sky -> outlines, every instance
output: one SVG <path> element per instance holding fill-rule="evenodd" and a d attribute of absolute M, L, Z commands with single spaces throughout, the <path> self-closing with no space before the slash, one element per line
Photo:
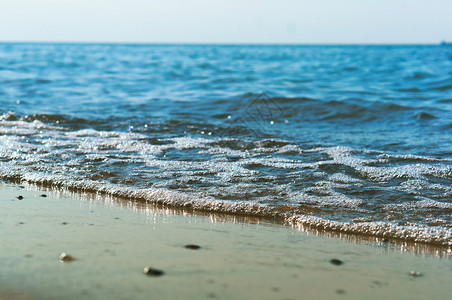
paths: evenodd
<path fill-rule="evenodd" d="M 97 42 L 154 43 L 220 43 L 311 44 L 405 44 L 438 43 L 443 40 L 452 41 L 452 0 L 184 0 L 0 0 L 0 41 Z"/>

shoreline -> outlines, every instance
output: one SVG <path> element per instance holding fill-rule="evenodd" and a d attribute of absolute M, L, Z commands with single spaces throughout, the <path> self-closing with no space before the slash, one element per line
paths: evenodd
<path fill-rule="evenodd" d="M 81 195 L 88 198 L 95 198 L 102 197 L 118 203 L 133 203 L 138 209 L 151 207 L 150 208 L 167 212 L 171 211 L 171 214 L 180 214 L 194 216 L 214 216 L 236 221 L 247 223 L 260 222 L 264 221 L 283 226 L 295 228 L 308 234 L 312 234 L 334 238 L 345 238 L 351 242 L 367 244 L 381 243 L 383 241 L 388 241 L 392 244 L 417 253 L 426 253 L 430 252 L 436 254 L 441 253 L 445 255 L 452 253 L 452 243 L 446 244 L 435 242 L 430 242 L 419 240 L 416 237 L 404 238 L 397 236 L 388 236 L 383 230 L 392 230 L 392 225 L 388 224 L 389 225 L 377 231 L 381 233 L 372 233 L 356 231 L 355 229 L 344 230 L 343 228 L 334 226 L 335 222 L 331 222 L 331 228 L 322 224 L 318 225 L 315 218 L 297 216 L 291 217 L 285 217 L 268 212 L 262 209 L 257 213 L 249 215 L 240 210 L 228 209 L 221 211 L 208 207 L 215 204 L 210 204 L 206 206 L 196 207 L 191 201 L 185 202 L 185 199 L 181 199 L 168 201 L 165 194 L 162 198 L 157 190 L 154 196 L 146 195 L 146 190 L 112 191 L 102 188 L 97 187 L 95 182 L 91 188 L 87 187 L 82 189 L 76 188 L 75 183 L 67 186 L 57 186 L 46 184 L 46 181 L 41 181 L 33 182 L 8 179 L 4 179 L 0 184 L 10 183 L 18 185 L 25 184 L 30 188 L 41 189 L 77 197 Z M 149 200 L 155 196 L 157 200 Z"/>
<path fill-rule="evenodd" d="M 105 196 L 44 189 L 31 185 L 10 184 L 0 183 L 0 223 L 2 243 L 0 250 L 0 299 L 106 299 L 190 298 L 203 299 L 297 299 L 302 295 L 307 298 L 368 299 L 380 299 L 384 297 L 404 299 L 446 298 L 450 291 L 448 280 L 451 268 L 451 252 L 428 249 L 422 245 L 410 246 L 389 242 L 379 242 L 357 238 L 357 242 L 343 234 L 340 239 L 324 233 L 277 224 L 261 218 L 193 212 L 162 207 L 146 203 L 127 201 Z M 142 272 L 147 265 L 165 273 L 158 277 L 148 276 Z M 61 262 L 58 257 L 63 251 L 73 256 L 75 261 Z M 198 245 L 201 249 L 189 249 L 185 245 Z"/>

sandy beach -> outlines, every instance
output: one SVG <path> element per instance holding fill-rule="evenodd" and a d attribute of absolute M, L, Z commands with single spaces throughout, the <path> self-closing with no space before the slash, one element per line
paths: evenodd
<path fill-rule="evenodd" d="M 441 299 L 450 296 L 450 277 L 452 269 L 450 250 L 420 245 L 407 245 L 375 239 L 356 238 L 355 243 L 346 237 L 330 237 L 326 234 L 275 224 L 267 220 L 228 215 L 199 214 L 95 195 L 46 190 L 33 186 L 2 182 L 0 201 L 1 244 L 0 249 L 0 299 L 228 299 Z M 60 260 L 61 253 L 65 253 L 73 259 Z M 146 266 L 157 272 L 144 274 Z"/>

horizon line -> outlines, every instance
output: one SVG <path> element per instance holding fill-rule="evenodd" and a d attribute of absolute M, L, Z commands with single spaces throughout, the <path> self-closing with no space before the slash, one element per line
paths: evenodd
<path fill-rule="evenodd" d="M 329 42 L 321 43 L 283 43 L 261 42 L 251 42 L 247 43 L 235 42 L 154 42 L 132 41 L 24 41 L 26 40 L 18 41 L 7 41 L 0 40 L 0 44 L 63 44 L 108 45 L 166 45 L 170 46 L 170 45 L 217 46 L 422 46 L 435 45 L 452 44 L 452 42 L 446 41 L 442 41 L 435 43 L 346 43 L 327 43 Z"/>

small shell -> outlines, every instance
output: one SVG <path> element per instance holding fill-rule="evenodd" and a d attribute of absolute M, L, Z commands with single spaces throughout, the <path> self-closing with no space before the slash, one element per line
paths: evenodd
<path fill-rule="evenodd" d="M 411 277 L 421 277 L 422 275 L 422 273 L 417 271 L 411 271 L 410 274 Z"/>
<path fill-rule="evenodd" d="M 60 254 L 59 259 L 63 262 L 70 262 L 74 260 L 74 258 L 70 255 L 64 252 Z"/>
<path fill-rule="evenodd" d="M 145 267 L 144 270 L 144 274 L 148 275 L 149 276 L 161 276 L 165 273 L 161 270 L 156 269 L 149 267 Z"/>

